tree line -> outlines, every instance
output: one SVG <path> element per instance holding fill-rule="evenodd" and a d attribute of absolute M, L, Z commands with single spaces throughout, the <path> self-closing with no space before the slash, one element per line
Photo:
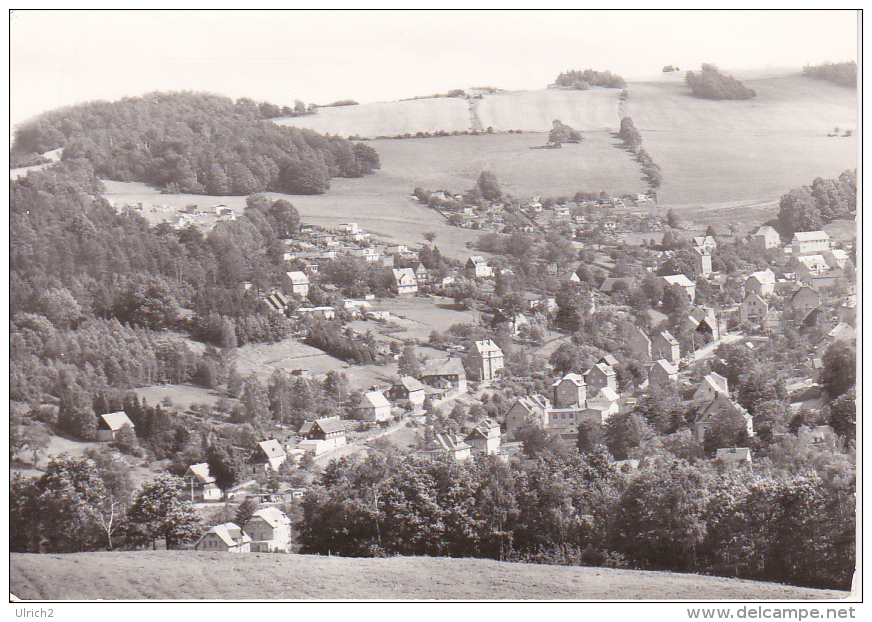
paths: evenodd
<path fill-rule="evenodd" d="M 319 194 L 328 189 L 331 177 L 360 177 L 379 169 L 378 154 L 369 146 L 337 137 L 320 135 L 310 130 L 281 126 L 264 120 L 264 115 L 278 111 L 247 99 L 233 100 L 213 95 L 185 92 L 157 93 L 113 102 L 93 102 L 46 113 L 16 130 L 12 152 L 28 154 L 63 148 L 63 159 L 83 158 L 91 162 L 98 177 L 115 180 L 144 182 L 169 192 L 217 195 L 246 195 L 267 190 L 297 194 Z"/>
<path fill-rule="evenodd" d="M 621 121 L 618 137 L 623 141 L 624 146 L 632 152 L 636 160 L 641 164 L 643 172 L 651 188 L 656 190 L 660 187 L 662 180 L 662 175 L 659 166 L 654 162 L 652 158 L 642 146 L 642 139 L 641 134 L 635 126 L 631 117 L 623 117 Z"/>
<path fill-rule="evenodd" d="M 838 63 L 826 62 L 816 66 L 806 65 L 803 69 L 803 75 L 809 77 L 829 81 L 839 85 L 857 89 L 857 65 L 855 61 L 847 61 Z"/>
<path fill-rule="evenodd" d="M 812 183 L 792 190 L 780 198 L 777 220 L 779 232 L 785 237 L 791 237 L 795 231 L 812 231 L 819 230 L 823 224 L 828 223 L 836 219 L 849 217 L 857 211 L 857 182 L 856 171 L 846 170 L 836 179 L 825 179 L 818 177 Z"/>
<path fill-rule="evenodd" d="M 507 465 L 489 456 L 458 462 L 401 456 L 392 451 L 370 451 L 366 458 L 347 457 L 331 463 L 304 501 L 300 533 L 301 552 L 352 556 L 429 555 L 694 572 L 848 590 L 855 562 L 854 471 L 848 457 L 835 457 L 827 469 L 811 466 L 817 457 L 794 447 L 803 457 L 793 466 L 776 458 L 767 470 L 731 470 L 701 462 L 690 463 L 665 451 L 638 470 L 622 470 L 600 445 L 582 454 L 552 441 Z"/>

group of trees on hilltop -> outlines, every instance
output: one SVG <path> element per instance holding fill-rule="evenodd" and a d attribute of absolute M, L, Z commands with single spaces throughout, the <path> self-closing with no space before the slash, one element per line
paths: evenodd
<path fill-rule="evenodd" d="M 321 135 L 309 130 L 280 126 L 264 120 L 263 106 L 246 99 L 235 101 L 214 95 L 182 93 L 155 93 L 111 103 L 95 102 L 46 113 L 16 130 L 13 153 L 39 153 L 62 147 L 64 160 L 81 158 L 90 161 L 98 178 L 144 182 L 171 192 L 218 195 L 246 195 L 263 191 L 273 191 L 300 194 L 319 194 L 328 189 L 331 177 L 359 177 L 374 172 L 380 165 L 378 155 L 372 147 L 337 137 Z"/>
<path fill-rule="evenodd" d="M 610 88 L 626 88 L 627 85 L 625 81 L 620 75 L 614 74 L 610 71 L 598 71 L 591 69 L 582 70 L 570 70 L 559 74 L 554 83 L 559 86 L 583 90 L 589 89 L 592 86 L 600 86 Z"/>
<path fill-rule="evenodd" d="M 822 225 L 835 219 L 848 217 L 857 211 L 857 184 L 856 171 L 845 170 L 837 179 L 828 179 L 816 178 L 810 186 L 806 185 L 792 190 L 781 197 L 779 205 L 778 222 L 780 233 L 786 237 L 792 236 L 794 232 L 819 230 Z"/>
<path fill-rule="evenodd" d="M 756 96 L 756 92 L 752 89 L 746 87 L 736 78 L 721 73 L 714 64 L 702 64 L 701 71 L 697 73 L 688 70 L 684 81 L 691 89 L 693 95 L 700 98 L 716 100 L 749 99 Z"/>
<path fill-rule="evenodd" d="M 855 61 L 847 61 L 838 63 L 826 62 L 820 65 L 813 66 L 808 65 L 803 68 L 803 75 L 832 82 L 840 85 L 857 89 L 857 65 Z"/>

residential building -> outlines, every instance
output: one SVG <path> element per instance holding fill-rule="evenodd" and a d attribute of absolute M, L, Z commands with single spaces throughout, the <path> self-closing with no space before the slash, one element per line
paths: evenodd
<path fill-rule="evenodd" d="M 476 341 L 470 351 L 467 359 L 467 363 L 471 370 L 475 372 L 483 382 L 488 382 L 492 380 L 496 377 L 498 371 L 504 367 L 504 356 L 502 350 L 491 340 L 484 340 L 480 341 Z"/>
<path fill-rule="evenodd" d="M 627 340 L 627 346 L 640 360 L 649 360 L 652 355 L 652 344 L 651 340 L 646 334 L 642 328 L 635 326 L 630 330 Z"/>
<path fill-rule="evenodd" d="M 264 305 L 271 311 L 278 313 L 285 314 L 290 303 L 283 293 L 279 292 L 275 292 L 264 299 Z"/>
<path fill-rule="evenodd" d="M 833 342 L 855 343 L 857 339 L 857 333 L 854 327 L 847 323 L 840 323 L 832 329 L 828 334 L 828 338 Z"/>
<path fill-rule="evenodd" d="M 585 406 L 582 404 L 567 408 L 553 408 L 549 410 L 548 417 L 547 430 L 558 434 L 563 438 L 569 440 L 573 440 L 577 439 L 578 431 L 578 422 L 585 418 Z"/>
<path fill-rule="evenodd" d="M 506 427 L 507 433 L 515 430 L 533 426 L 543 428 L 547 428 L 549 418 L 548 414 L 551 408 L 551 404 L 548 399 L 540 395 L 534 395 L 517 398 L 506 414 Z"/>
<path fill-rule="evenodd" d="M 472 278 L 484 278 L 493 276 L 493 268 L 487 264 L 482 256 L 472 256 L 468 258 L 465 267 L 466 275 Z"/>
<path fill-rule="evenodd" d="M 119 410 L 118 412 L 101 415 L 98 421 L 98 427 L 96 437 L 98 441 L 106 441 L 110 442 L 115 441 L 117 436 L 124 427 L 128 427 L 131 432 L 134 432 L 134 425 L 125 412 Z"/>
<path fill-rule="evenodd" d="M 849 257 L 847 251 L 840 249 L 832 249 L 823 255 L 824 259 L 829 266 L 835 268 L 846 268 L 849 262 Z"/>
<path fill-rule="evenodd" d="M 465 370 L 459 358 L 448 358 L 428 359 L 425 363 L 420 378 L 422 382 L 430 386 L 440 389 L 457 389 L 461 392 L 467 391 L 467 380 Z"/>
<path fill-rule="evenodd" d="M 285 552 L 289 550 L 291 542 L 291 520 L 284 512 L 274 507 L 268 507 L 257 510 L 243 527 L 243 532 L 251 538 L 250 547 L 252 552 L 274 552 L 278 551 Z"/>
<path fill-rule="evenodd" d="M 446 455 L 456 462 L 461 462 L 471 457 L 471 446 L 466 443 L 459 435 L 443 433 L 437 433 L 433 439 L 426 444 L 419 454 L 424 456 L 435 457 Z"/>
<path fill-rule="evenodd" d="M 410 376 L 404 376 L 389 389 L 389 396 L 395 401 L 407 401 L 414 406 L 419 406 L 423 405 L 425 398 L 425 388 L 423 384 L 416 379 Z"/>
<path fill-rule="evenodd" d="M 585 380 L 582 375 L 575 373 L 568 373 L 561 379 L 554 382 L 552 386 L 553 392 L 553 403 L 556 408 L 566 408 L 578 405 L 584 405 L 587 398 L 587 389 Z"/>
<path fill-rule="evenodd" d="M 760 250 L 766 250 L 779 247 L 781 244 L 780 234 L 772 226 L 765 225 L 758 228 L 751 236 L 752 244 Z"/>
<path fill-rule="evenodd" d="M 667 331 L 663 331 L 655 336 L 652 342 L 652 358 L 657 359 L 665 359 L 672 363 L 677 365 L 680 359 L 680 346 L 677 340 Z"/>
<path fill-rule="evenodd" d="M 607 386 L 601 388 L 597 394 L 592 399 L 588 399 L 583 415 L 589 422 L 605 425 L 608 421 L 610 417 L 620 412 L 619 400 L 620 398 L 616 391 Z"/>
<path fill-rule="evenodd" d="M 693 248 L 706 252 L 709 256 L 717 249 L 717 243 L 714 237 L 709 235 L 699 236 L 693 237 L 691 241 Z"/>
<path fill-rule="evenodd" d="M 659 359 L 652 364 L 648 372 L 649 387 L 660 386 L 665 386 L 674 383 L 678 381 L 678 368 L 666 359 Z"/>
<path fill-rule="evenodd" d="M 822 254 L 815 254 L 811 255 L 807 255 L 796 258 L 795 275 L 796 282 L 805 282 L 808 277 L 812 276 L 816 276 L 830 269 L 829 265 Z"/>
<path fill-rule="evenodd" d="M 802 286 L 794 292 L 786 304 L 789 307 L 794 310 L 801 309 L 809 310 L 821 306 L 821 296 L 817 291 L 807 286 Z"/>
<path fill-rule="evenodd" d="M 695 307 L 684 320 L 681 327 L 682 333 L 693 332 L 709 334 L 715 340 L 719 338 L 718 323 L 713 309 L 699 305 Z"/>
<path fill-rule="evenodd" d="M 259 466 L 264 471 L 270 470 L 274 471 L 278 471 L 281 466 L 287 459 L 287 454 L 281 444 L 275 439 L 268 440 L 259 442 L 252 456 L 251 462 Z"/>
<path fill-rule="evenodd" d="M 768 313 L 769 309 L 768 305 L 763 298 L 754 292 L 748 292 L 744 300 L 739 306 L 739 317 L 741 323 L 750 322 L 755 324 L 761 322 Z"/>
<path fill-rule="evenodd" d="M 416 280 L 419 285 L 428 283 L 431 281 L 430 272 L 422 262 L 417 262 L 412 265 L 412 269 L 415 275 Z"/>
<path fill-rule="evenodd" d="M 699 400 L 707 402 L 713 401 L 718 394 L 729 396 L 728 383 L 726 378 L 715 372 L 712 372 L 703 378 L 693 396 L 693 400 Z"/>
<path fill-rule="evenodd" d="M 792 238 L 791 245 L 793 257 L 816 253 L 823 253 L 830 250 L 830 236 L 824 231 L 801 232 L 796 232 Z"/>
<path fill-rule="evenodd" d="M 590 394 L 596 394 L 602 387 L 607 387 L 614 391 L 617 391 L 617 380 L 615 371 L 613 367 L 604 363 L 597 363 L 583 375 L 588 390 Z"/>
<path fill-rule="evenodd" d="M 763 298 L 774 295 L 776 278 L 772 270 L 768 268 L 766 270 L 754 272 L 745 280 L 744 289 L 746 296 L 749 292 L 753 292 Z"/>
<path fill-rule="evenodd" d="M 723 393 L 718 393 L 713 401 L 709 403 L 700 410 L 696 421 L 694 425 L 696 435 L 698 442 L 704 442 L 706 430 L 712 426 L 714 417 L 727 413 L 742 419 L 749 437 L 754 436 L 753 425 L 753 419 L 746 409 L 738 405 Z"/>
<path fill-rule="evenodd" d="M 183 477 L 185 484 L 186 495 L 190 492 L 190 499 L 192 503 L 196 501 L 211 501 L 220 500 L 222 495 L 221 490 L 216 486 L 215 479 L 210 473 L 209 468 L 207 463 L 197 463 L 189 466 Z"/>
<path fill-rule="evenodd" d="M 481 421 L 475 427 L 464 439 L 465 443 L 471 447 L 473 452 L 482 454 L 495 455 L 499 452 L 501 441 L 501 430 L 499 424 L 495 421 L 489 418 Z"/>
<path fill-rule="evenodd" d="M 685 274 L 679 274 L 675 275 L 670 275 L 662 277 L 666 287 L 671 287 L 676 285 L 682 288 L 688 296 L 692 303 L 695 299 L 695 285 Z"/>
<path fill-rule="evenodd" d="M 712 256 L 711 251 L 706 247 L 692 247 L 693 255 L 694 265 L 699 275 L 703 276 L 707 276 L 713 273 L 712 262 Z"/>
<path fill-rule="evenodd" d="M 634 277 L 607 277 L 603 282 L 599 289 L 600 292 L 606 294 L 610 294 L 616 291 L 623 291 L 628 293 L 641 288 L 640 282 Z"/>
<path fill-rule="evenodd" d="M 400 295 L 415 294 L 418 290 L 418 286 L 414 271 L 410 268 L 402 268 L 400 269 L 392 269 L 393 280 L 392 285 L 393 291 Z"/>
<path fill-rule="evenodd" d="M 282 281 L 282 285 L 285 292 L 302 297 L 308 296 L 309 282 L 308 276 L 304 272 L 298 271 L 291 271 L 283 274 Z"/>
<path fill-rule="evenodd" d="M 215 526 L 208 530 L 194 546 L 194 550 L 201 551 L 209 551 L 232 552 L 238 553 L 245 552 L 250 552 L 250 548 L 251 538 L 237 525 L 231 522 Z"/>
<path fill-rule="evenodd" d="M 346 444 L 346 433 L 344 424 L 337 415 L 312 421 L 305 421 L 298 434 L 306 439 L 299 443 L 299 447 L 305 451 L 319 455 Z"/>
<path fill-rule="evenodd" d="M 391 416 L 390 409 L 390 404 L 384 395 L 381 391 L 370 391 L 365 394 L 357 407 L 357 415 L 360 420 L 380 422 L 389 420 Z"/>

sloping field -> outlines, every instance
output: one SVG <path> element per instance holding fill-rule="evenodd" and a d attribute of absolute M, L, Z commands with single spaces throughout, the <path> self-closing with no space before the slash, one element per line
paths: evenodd
<path fill-rule="evenodd" d="M 476 112 L 483 128 L 491 126 L 497 131 L 506 131 L 513 129 L 536 132 L 546 132 L 551 129 L 553 120 L 557 119 L 580 131 L 618 130 L 620 120 L 618 113 L 620 89 L 593 88 L 587 91 L 557 89 L 496 93 L 475 101 Z"/>
<path fill-rule="evenodd" d="M 394 102 L 384 102 L 347 106 L 320 108 L 316 114 L 297 117 L 279 118 L 272 120 L 278 124 L 311 129 L 320 133 L 328 133 L 345 137 L 353 135 L 372 138 L 379 136 L 393 136 L 408 133 L 446 131 L 464 131 L 471 128 L 467 99 L 463 98 L 432 98 Z"/>
<path fill-rule="evenodd" d="M 662 169 L 664 182 L 658 195 L 660 205 L 688 207 L 733 202 L 762 202 L 776 200 L 789 189 L 810 183 L 815 177 L 833 178 L 846 169 L 858 166 L 857 91 L 796 75 L 745 82 L 757 91 L 757 98 L 745 101 L 713 101 L 691 98 L 681 81 L 631 84 L 627 112 L 642 133 L 643 145 Z M 856 133 L 851 137 L 826 137 L 836 127 Z"/>
<path fill-rule="evenodd" d="M 142 551 L 68 554 L 64 555 L 10 554 L 10 591 L 15 597 L 27 600 L 57 599 L 106 600 L 181 599 L 519 599 L 625 600 L 822 599 L 846 598 L 848 593 L 829 590 L 818 590 L 767 583 L 684 574 L 509 563 L 487 560 L 409 557 L 371 559 L 269 554 L 230 554 L 183 551 Z"/>

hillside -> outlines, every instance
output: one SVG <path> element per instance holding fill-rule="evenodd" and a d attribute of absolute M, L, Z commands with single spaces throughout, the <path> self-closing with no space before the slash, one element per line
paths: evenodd
<path fill-rule="evenodd" d="M 733 206 L 774 201 L 784 193 L 819 176 L 829 178 L 858 165 L 857 91 L 782 70 L 779 74 L 744 80 L 758 95 L 751 101 L 715 101 L 692 98 L 683 82 L 683 73 L 660 77 L 653 81 L 629 83 L 629 100 L 621 102 L 619 89 L 519 91 L 490 94 L 472 102 L 479 126 L 501 132 L 518 129 L 528 132 L 547 132 L 554 118 L 587 133 L 586 141 L 596 132 L 617 131 L 621 116 L 631 116 L 643 137 L 644 147 L 662 169 L 663 183 L 658 196 L 661 206 L 694 209 L 698 206 Z M 334 134 L 371 136 L 441 130 L 469 130 L 472 125 L 463 100 L 432 99 L 356 106 L 323 110 L 312 116 L 284 119 L 280 122 Z M 580 171 L 546 166 L 542 152 L 535 152 L 539 168 L 555 172 L 555 184 L 546 187 L 520 166 L 497 175 L 501 182 L 516 185 L 513 192 L 556 196 L 580 189 L 633 191 L 639 179 L 635 163 L 620 170 L 602 161 L 615 149 L 608 141 L 599 141 L 599 149 L 589 148 L 584 155 L 586 167 L 597 170 L 593 178 Z M 427 162 L 431 178 L 465 165 L 467 178 L 473 179 L 479 172 L 467 156 L 447 147 L 445 162 L 433 162 L 426 154 L 448 138 L 414 142 L 398 141 L 369 143 L 380 153 L 383 176 L 404 175 L 411 162 Z M 531 137 L 511 134 L 498 146 L 479 143 L 482 155 L 494 148 L 494 161 Z M 852 137 L 826 137 L 835 127 L 856 132 Z M 391 151 L 406 151 L 397 162 L 392 162 Z M 425 184 L 410 178 L 413 186 Z"/>
<path fill-rule="evenodd" d="M 26 600 L 85 599 L 173 599 L 474 599 L 673 600 L 774 599 L 844 599 L 847 593 L 741 580 L 686 574 L 510 563 L 489 560 L 412 557 L 369 559 L 291 555 L 198 553 L 185 551 L 145 551 L 141 552 L 86 553 L 62 555 L 12 554 L 10 558 L 10 591 L 15 597 Z"/>

